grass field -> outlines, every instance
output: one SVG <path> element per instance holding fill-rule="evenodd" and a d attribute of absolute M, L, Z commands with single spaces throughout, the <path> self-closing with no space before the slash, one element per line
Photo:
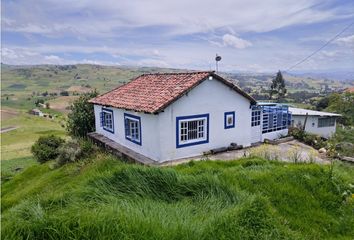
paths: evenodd
<path fill-rule="evenodd" d="M 17 129 L 7 132 L 1 134 L 1 173 L 6 176 L 13 174 L 16 168 L 23 168 L 32 165 L 34 162 L 30 149 L 33 143 L 37 140 L 39 136 L 52 134 L 60 136 L 65 136 L 67 131 L 60 125 L 64 122 L 62 118 L 58 118 L 53 120 L 41 117 L 31 115 L 23 111 L 16 111 L 16 115 L 12 114 L 11 117 L 4 118 L 1 122 L 1 128 L 11 127 L 9 126 L 17 127 Z M 8 110 L 9 111 L 14 112 L 14 110 Z"/>
<path fill-rule="evenodd" d="M 67 165 L 57 169 L 51 169 L 49 164 L 32 166 L 2 185 L 2 239 L 9 239 L 238 239 L 352 239 L 354 232 L 354 198 L 346 192 L 354 191 L 349 185 L 354 183 L 354 167 L 336 163 L 332 172 L 329 166 L 322 166 L 314 164 L 295 164 L 264 161 L 257 158 L 226 162 L 192 162 L 188 164 L 165 168 L 146 167 L 123 163 L 107 155 L 99 154 L 84 165 L 84 162 Z"/>

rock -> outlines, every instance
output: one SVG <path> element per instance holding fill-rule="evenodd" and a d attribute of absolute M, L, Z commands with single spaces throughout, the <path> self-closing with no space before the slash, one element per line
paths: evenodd
<path fill-rule="evenodd" d="M 341 142 L 337 144 L 336 143 L 335 149 L 338 150 L 349 150 L 354 148 L 354 144 L 353 144 L 349 142 Z"/>
<path fill-rule="evenodd" d="M 326 153 L 328 151 L 324 148 L 321 148 L 317 151 L 320 153 Z"/>

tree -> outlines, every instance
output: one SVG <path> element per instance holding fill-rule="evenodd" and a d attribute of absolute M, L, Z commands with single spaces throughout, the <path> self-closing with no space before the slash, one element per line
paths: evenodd
<path fill-rule="evenodd" d="M 52 135 L 48 136 L 42 136 L 32 145 L 31 150 L 32 153 L 39 163 L 43 163 L 47 161 L 55 159 L 58 155 L 59 154 L 58 150 L 61 145 L 65 142 L 62 138 Z"/>
<path fill-rule="evenodd" d="M 35 104 L 38 108 L 39 104 L 44 104 L 44 100 L 42 99 L 37 99 L 35 102 Z"/>
<path fill-rule="evenodd" d="M 77 98 L 70 107 L 71 112 L 68 115 L 67 130 L 71 136 L 86 138 L 87 133 L 95 131 L 95 120 L 94 109 L 93 104 L 87 102 L 94 97 L 98 96 L 98 92 L 95 89 L 94 91 L 81 95 L 78 100 Z"/>
<path fill-rule="evenodd" d="M 280 99 L 284 98 L 287 91 L 287 90 L 285 86 L 285 81 L 283 77 L 281 72 L 279 70 L 276 76 L 272 81 L 270 93 L 270 100 L 271 98 L 272 100 L 274 95 L 276 100 L 280 100 Z"/>
<path fill-rule="evenodd" d="M 328 96 L 322 98 L 317 102 L 316 106 L 316 110 L 321 111 L 326 108 L 327 108 L 329 104 L 329 100 L 330 100 Z"/>
<path fill-rule="evenodd" d="M 334 112 L 341 114 L 342 114 L 342 117 L 338 119 L 340 123 L 351 126 L 354 125 L 354 93 L 344 93 L 340 94 L 338 93 L 334 93 L 329 96 L 329 102 L 328 106 L 325 110 L 325 111 Z"/>
<path fill-rule="evenodd" d="M 65 91 L 61 91 L 60 94 L 62 96 L 69 96 L 69 92 L 64 90 Z"/>

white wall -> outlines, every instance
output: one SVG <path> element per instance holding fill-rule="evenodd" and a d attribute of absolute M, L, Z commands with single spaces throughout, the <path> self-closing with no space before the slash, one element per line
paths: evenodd
<path fill-rule="evenodd" d="M 306 121 L 305 131 L 311 133 L 319 135 L 325 138 L 328 138 L 334 134 L 336 129 L 336 121 L 334 126 L 326 127 L 318 127 L 318 116 L 308 116 L 307 123 Z M 295 127 L 300 124 L 302 127 L 305 121 L 305 116 L 301 115 L 293 115 L 292 118 L 293 121 L 294 119 L 294 125 Z"/>
<path fill-rule="evenodd" d="M 158 161 L 160 160 L 160 145 L 158 130 L 158 115 L 149 114 L 141 113 L 108 107 L 104 108 L 113 110 L 114 116 L 114 133 L 111 133 L 103 129 L 100 125 L 100 114 L 102 106 L 98 105 L 94 105 L 95 115 L 96 132 L 101 134 L 113 140 L 118 143 L 131 149 L 152 159 Z M 126 139 L 125 138 L 124 112 L 125 113 L 141 117 L 141 137 L 142 142 L 141 146 Z"/>
<path fill-rule="evenodd" d="M 264 141 L 266 139 L 272 140 L 280 138 L 280 137 L 288 135 L 288 129 L 281 129 L 283 130 L 273 131 L 275 132 L 270 132 L 262 134 L 262 141 Z"/>
<path fill-rule="evenodd" d="M 159 125 L 159 138 L 161 149 L 161 155 L 160 159 L 164 161 L 200 155 L 204 152 L 219 147 L 227 147 L 233 142 L 245 146 L 250 146 L 251 142 L 251 116 L 250 101 L 234 91 L 222 83 L 214 79 L 205 81 L 165 109 L 159 116 L 158 127 Z M 209 114 L 209 143 L 179 148 L 176 148 L 176 117 L 192 115 L 198 114 Z M 235 111 L 235 128 L 224 129 L 224 112 Z"/>

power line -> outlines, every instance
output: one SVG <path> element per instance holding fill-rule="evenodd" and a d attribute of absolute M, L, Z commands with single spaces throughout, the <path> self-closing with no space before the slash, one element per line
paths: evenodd
<path fill-rule="evenodd" d="M 329 40 L 323 45 L 315 51 L 300 61 L 293 65 L 284 71 L 288 71 L 299 65 L 307 60 L 320 51 L 328 45 L 343 33 L 348 29 L 354 24 L 354 22 L 352 22 L 348 25 L 341 31 Z"/>

